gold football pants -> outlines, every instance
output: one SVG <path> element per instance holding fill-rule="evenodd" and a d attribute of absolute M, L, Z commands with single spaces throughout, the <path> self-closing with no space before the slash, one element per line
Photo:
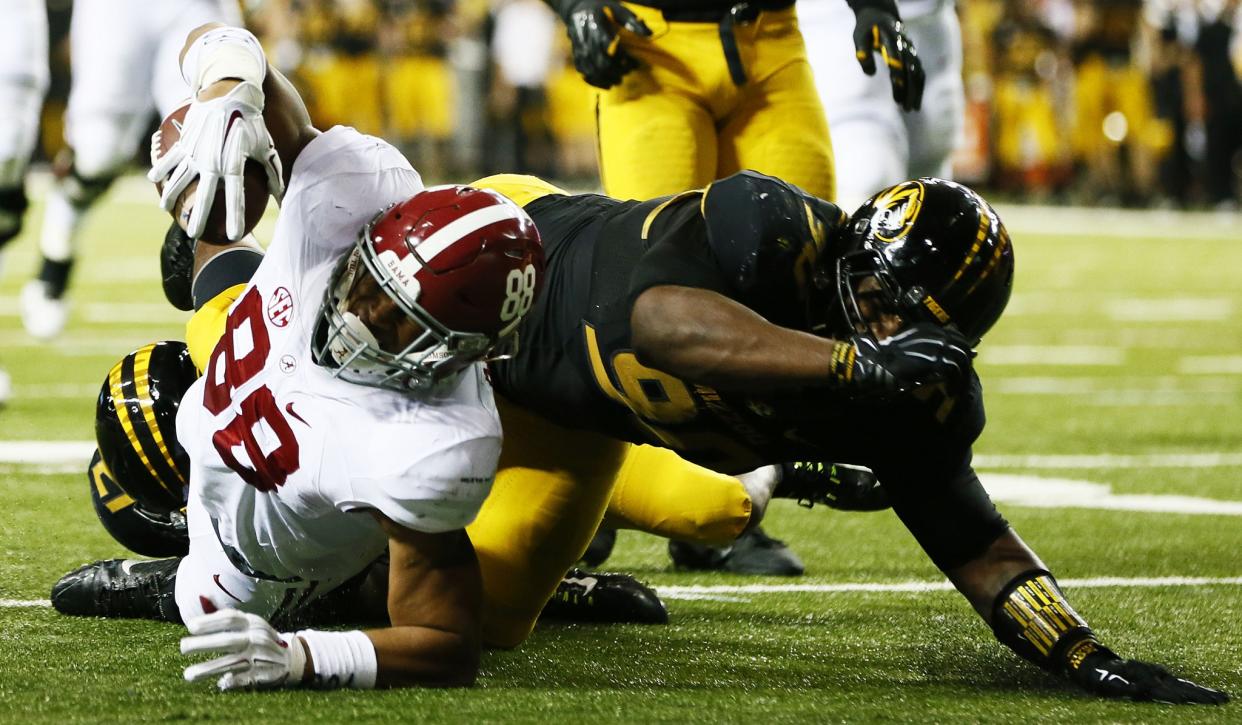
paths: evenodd
<path fill-rule="evenodd" d="M 827 123 L 812 76 L 794 8 L 762 12 L 754 22 L 736 26 L 734 32 L 747 80 L 742 86 L 734 85 L 725 59 L 719 24 L 666 21 L 658 9 L 625 3 L 655 33 L 650 39 L 622 32 L 621 47 L 642 65 L 626 75 L 620 84 L 597 95 L 597 121 L 601 174 L 606 193 L 617 198 L 644 200 L 696 188 L 743 169 L 751 169 L 786 180 L 819 197 L 831 200 L 835 195 L 834 165 Z"/>

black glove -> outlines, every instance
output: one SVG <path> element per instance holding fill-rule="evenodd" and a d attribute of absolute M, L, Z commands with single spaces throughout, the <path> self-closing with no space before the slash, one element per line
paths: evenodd
<path fill-rule="evenodd" d="M 867 75 L 874 75 L 876 71 L 873 53 L 879 52 L 889 69 L 894 101 L 907 111 L 920 109 L 925 80 L 925 74 L 913 43 L 903 34 L 903 26 L 894 0 L 848 0 L 856 15 L 856 25 L 853 37 L 858 61 Z"/>
<path fill-rule="evenodd" d="M 1161 665 L 1134 660 L 1122 659 L 1109 650 L 1102 648 L 1084 659 L 1078 668 L 1070 670 L 1070 678 L 1082 688 L 1095 695 L 1139 701 L 1152 701 L 1173 704 L 1224 704 L 1230 699 L 1226 693 L 1201 686 L 1188 680 L 1176 677 Z"/>
<path fill-rule="evenodd" d="M 588 84 L 605 89 L 617 84 L 626 73 L 637 67 L 637 62 L 620 47 L 617 37 L 618 28 L 622 27 L 638 36 L 651 37 L 652 31 L 635 14 L 615 0 L 564 0 L 555 3 L 565 22 L 572 49 L 574 65 Z"/>
<path fill-rule="evenodd" d="M 910 326 L 897 334 L 880 341 L 869 335 L 859 335 L 836 344 L 830 375 L 839 388 L 863 394 L 885 394 L 902 392 L 929 383 L 955 384 L 969 371 L 973 354 L 967 340 L 957 331 L 928 322 L 922 322 Z"/>

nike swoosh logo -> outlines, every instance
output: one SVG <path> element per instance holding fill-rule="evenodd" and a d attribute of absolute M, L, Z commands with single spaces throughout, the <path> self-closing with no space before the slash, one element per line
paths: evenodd
<path fill-rule="evenodd" d="M 594 577 L 574 578 L 567 577 L 564 581 L 568 583 L 575 584 L 583 586 L 585 591 L 582 594 L 582 596 L 588 596 L 598 584 L 598 579 Z"/>
<path fill-rule="evenodd" d="M 235 122 L 242 119 L 242 115 L 240 111 L 235 110 L 230 116 L 227 122 L 224 137 L 227 138 L 229 132 Z"/>
<path fill-rule="evenodd" d="M 220 580 L 221 575 L 216 573 L 213 577 L 213 581 L 219 589 L 231 598 L 240 603 L 244 601 L 235 596 L 224 587 Z"/>
<path fill-rule="evenodd" d="M 313 427 L 293 410 L 293 403 L 291 402 L 286 404 L 285 409 L 287 413 L 308 427 Z"/>
<path fill-rule="evenodd" d="M 128 575 L 132 574 L 132 569 L 134 565 L 140 562 L 140 560 L 126 559 L 121 562 L 120 567 L 123 574 Z"/>

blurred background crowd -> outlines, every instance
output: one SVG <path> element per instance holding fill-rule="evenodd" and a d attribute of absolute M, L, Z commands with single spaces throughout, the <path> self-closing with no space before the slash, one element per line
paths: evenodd
<path fill-rule="evenodd" d="M 960 0 L 967 96 L 966 134 L 953 162 L 957 178 L 999 193 L 1028 200 L 1088 204 L 1237 209 L 1242 171 L 1242 0 Z M 429 181 L 457 180 L 499 170 L 535 173 L 583 188 L 596 186 L 593 90 L 574 72 L 562 23 L 541 0 L 247 0 L 243 5 L 248 25 L 265 43 L 270 59 L 293 79 L 306 98 L 317 125 L 348 124 L 401 145 Z M 72 0 L 50 0 L 53 83 L 44 111 L 40 156 L 50 159 L 62 144 L 61 117 L 69 85 L 67 30 Z"/>

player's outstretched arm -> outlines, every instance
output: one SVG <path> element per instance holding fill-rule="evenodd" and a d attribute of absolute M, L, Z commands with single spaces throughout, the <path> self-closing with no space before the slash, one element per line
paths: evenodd
<path fill-rule="evenodd" d="M 1123 658 L 1101 644 L 1084 619 L 1072 608 L 1047 568 L 1010 528 L 992 543 L 979 557 L 946 572 L 955 585 L 990 626 L 998 640 L 1024 658 L 1055 674 L 1063 675 L 1088 692 L 1099 696 L 1179 704 L 1189 703 L 1220 704 L 1229 701 L 1228 695 L 1175 676 L 1161 665 Z"/>
<path fill-rule="evenodd" d="M 181 639 L 182 654 L 216 656 L 212 659 L 187 666 L 183 675 L 188 682 L 215 680 L 220 690 L 296 688 L 322 689 L 421 686 L 447 687 L 472 685 L 477 675 L 481 645 L 482 584 L 478 564 L 471 543 L 463 529 L 434 534 L 409 530 L 376 513 L 375 517 L 388 534 L 390 556 L 388 606 L 391 627 L 367 631 L 328 632 L 316 630 L 280 633 L 260 616 L 231 609 L 218 611 L 187 621 L 190 636 Z"/>
<path fill-rule="evenodd" d="M 912 325 L 880 341 L 867 334 L 839 341 L 772 324 L 748 307 L 712 290 L 674 285 L 660 285 L 646 289 L 637 297 L 631 315 L 633 344 L 640 361 L 679 377 L 725 390 L 736 389 L 754 390 L 811 387 L 833 387 L 852 394 L 865 395 L 892 393 L 935 382 L 955 383 L 970 370 L 970 346 L 956 332 L 930 324 Z"/>
<path fill-rule="evenodd" d="M 437 534 L 418 532 L 401 526 L 377 515 L 389 536 L 390 559 L 388 605 L 391 627 L 366 632 L 375 647 L 378 664 L 377 686 L 469 686 L 477 676 L 481 648 L 482 580 L 474 549 L 464 529 Z"/>

